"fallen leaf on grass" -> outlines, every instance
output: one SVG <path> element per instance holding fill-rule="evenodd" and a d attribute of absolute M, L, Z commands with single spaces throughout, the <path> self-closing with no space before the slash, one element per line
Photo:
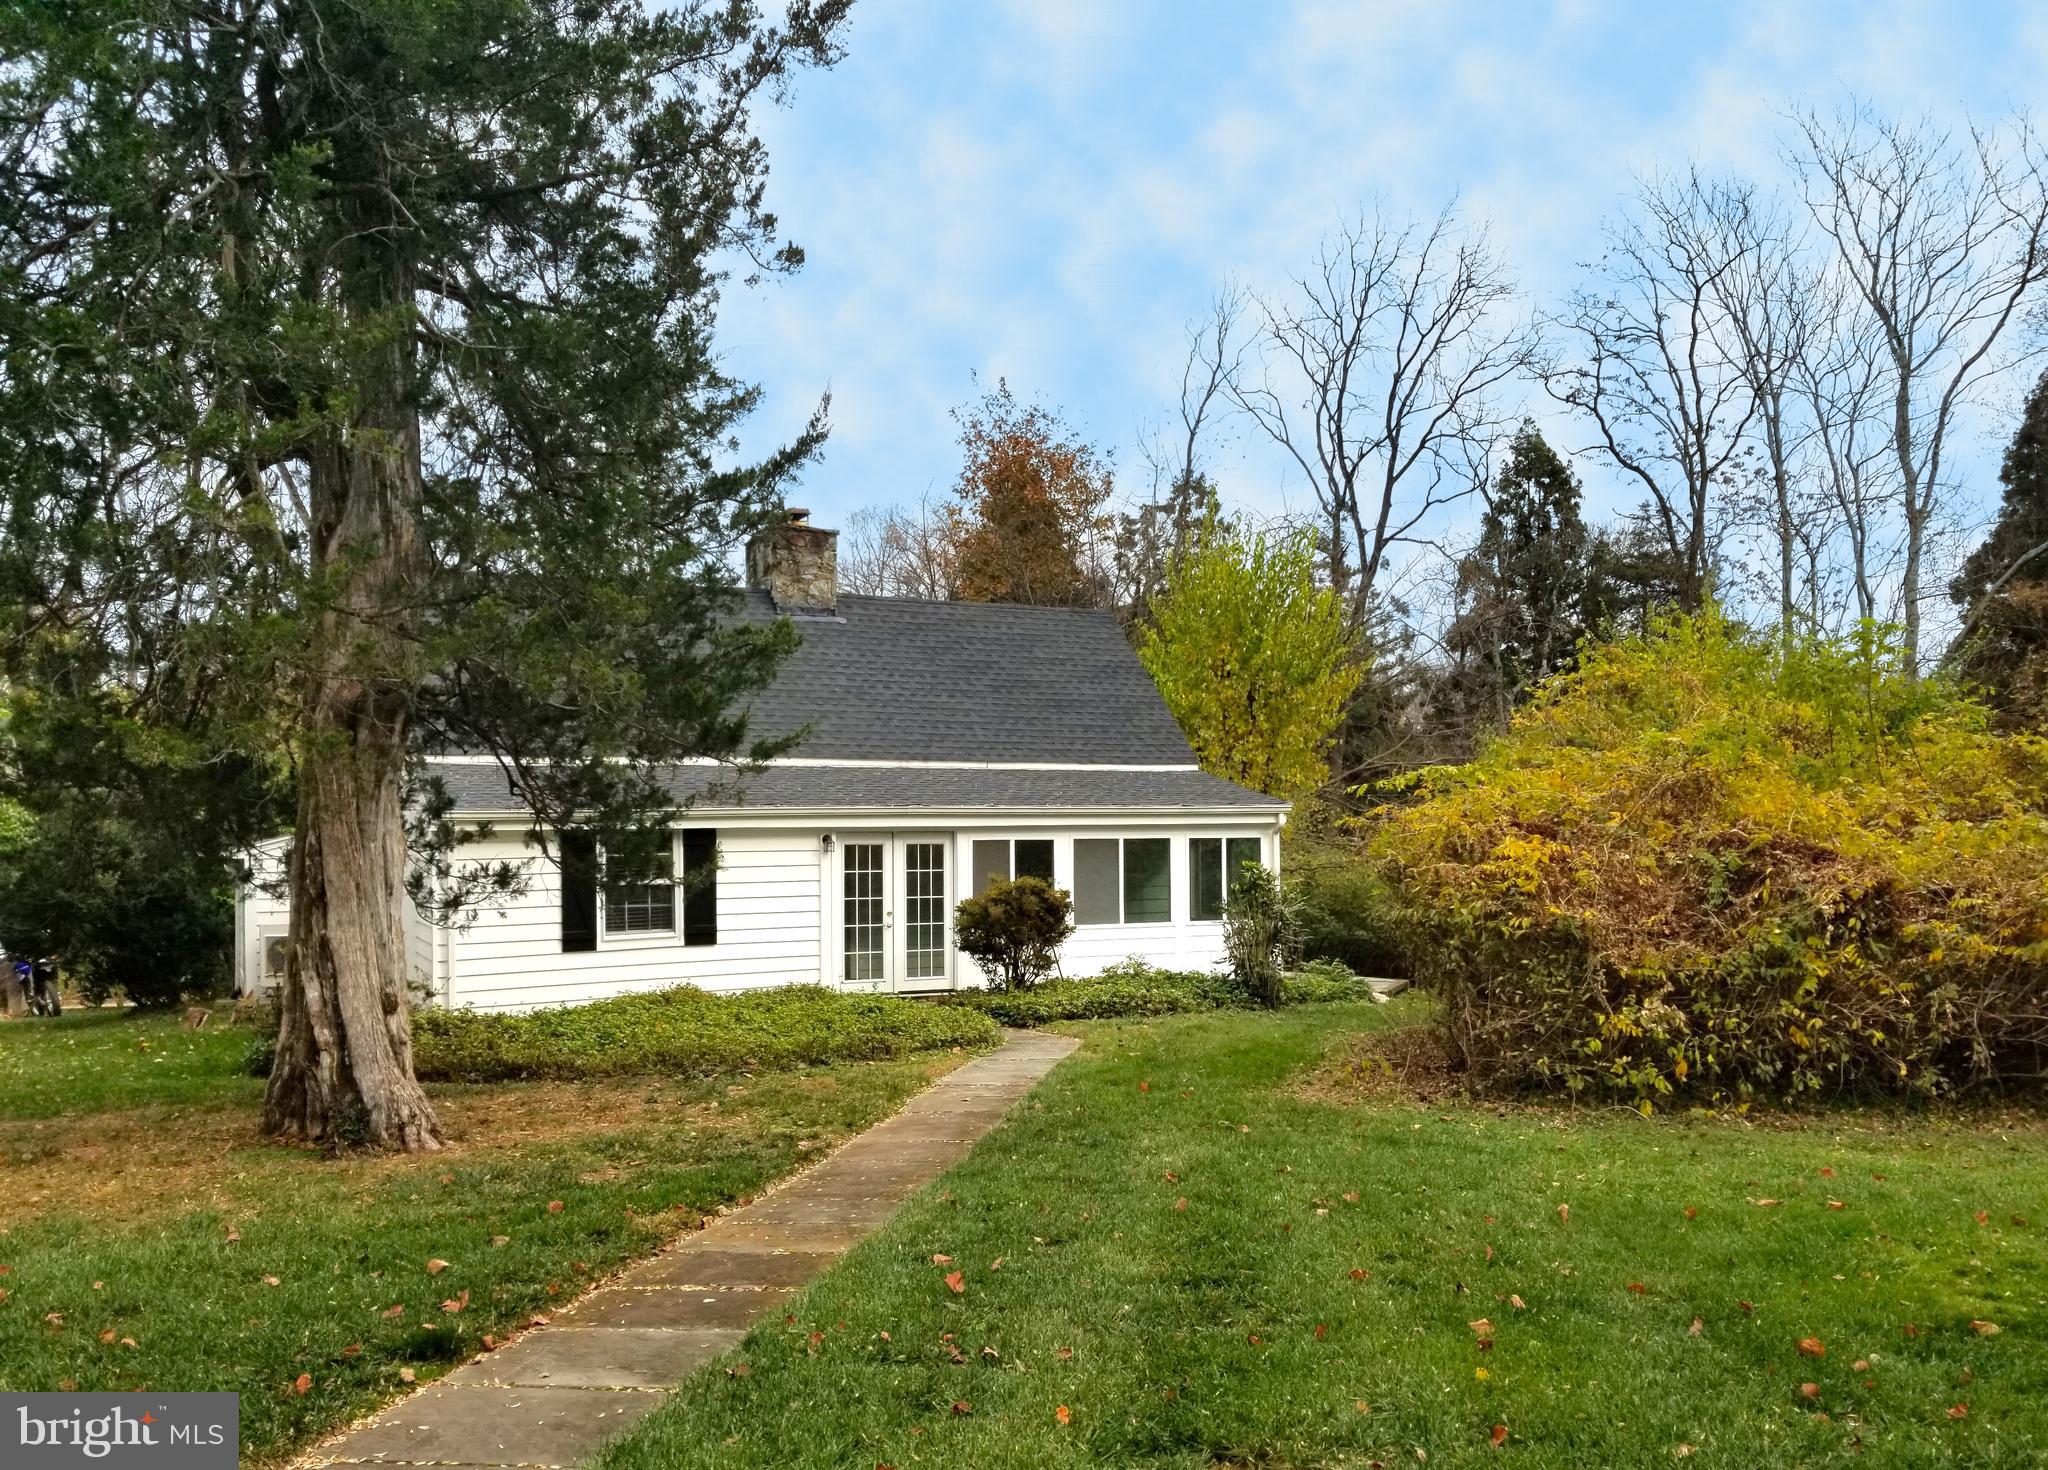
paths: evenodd
<path fill-rule="evenodd" d="M 1816 1337 L 1806 1337 L 1798 1340 L 1797 1349 L 1799 1355 L 1813 1357 L 1824 1357 L 1826 1351 L 1822 1342 Z"/>
<path fill-rule="evenodd" d="M 1522 1310 L 1526 1308 L 1526 1304 L 1522 1298 L 1517 1294 L 1510 1294 L 1509 1301 L 1511 1307 L 1517 1310 Z"/>
<path fill-rule="evenodd" d="M 448 1267 L 450 1263 L 440 1258 L 429 1259 L 425 1266 L 427 1273 L 431 1275 L 437 1275 Z"/>
<path fill-rule="evenodd" d="M 1185 1212 L 1188 1208 L 1188 1198 L 1183 1196 L 1176 1199 L 1173 1207 L 1176 1212 Z"/>
<path fill-rule="evenodd" d="M 351 1359 L 360 1355 L 362 1351 L 362 1345 L 358 1342 L 345 1346 L 341 1351 L 340 1356 L 346 1359 Z"/>
<path fill-rule="evenodd" d="M 1557 1212 L 1560 1218 L 1561 1222 L 1568 1223 L 1570 1218 L 1570 1207 L 1568 1203 L 1559 1205 Z"/>
<path fill-rule="evenodd" d="M 932 1264 L 937 1265 L 948 1265 L 952 1264 L 953 1258 L 949 1255 L 939 1253 L 935 1253 L 931 1258 Z"/>
<path fill-rule="evenodd" d="M 385 1309 L 380 1315 L 387 1320 L 400 1316 L 405 1312 L 404 1304 L 398 1304 Z"/>
<path fill-rule="evenodd" d="M 280 1279 L 273 1275 L 267 1275 L 262 1278 L 262 1283 L 269 1287 L 276 1287 L 280 1285 Z"/>
<path fill-rule="evenodd" d="M 411 1384 L 416 1381 L 416 1371 L 409 1367 L 401 1367 L 398 1375 L 402 1383 Z"/>
<path fill-rule="evenodd" d="M 231 1225 L 226 1228 L 225 1239 L 227 1243 L 236 1243 L 240 1241 L 241 1237 L 239 1230 L 235 1227 Z"/>
<path fill-rule="evenodd" d="M 132 1349 L 137 1347 L 138 1345 L 135 1339 L 131 1337 L 123 1337 L 119 1339 L 119 1345 Z"/>
<path fill-rule="evenodd" d="M 1068 1361 L 1072 1359 L 1074 1355 L 1074 1350 L 1069 1347 L 1063 1347 L 1058 1349 L 1056 1355 L 1059 1360 L 1064 1361 Z"/>
<path fill-rule="evenodd" d="M 1640 1295 L 1647 1295 L 1647 1288 L 1642 1282 L 1628 1282 L 1626 1288 L 1629 1293 Z"/>
<path fill-rule="evenodd" d="M 1950 1407 L 1945 1413 L 1950 1420 L 1960 1420 L 1966 1418 L 1969 1413 L 1968 1403 L 1959 1403 Z"/>
<path fill-rule="evenodd" d="M 1489 1440 L 1492 1447 L 1498 1449 L 1504 1445 L 1510 1435 L 1506 1426 L 1501 1424 L 1495 1424 L 1490 1431 Z"/>
<path fill-rule="evenodd" d="M 964 1294 L 965 1287 L 963 1273 L 956 1271 L 947 1274 L 944 1279 L 945 1283 L 954 1294 Z"/>
<path fill-rule="evenodd" d="M 491 1238 L 491 1245 L 494 1247 L 502 1247 L 508 1244 L 510 1237 L 503 1235 L 496 1235 Z"/>
<path fill-rule="evenodd" d="M 561 1213 L 565 1207 L 563 1201 L 558 1199 L 548 1202 L 546 1209 L 550 1213 Z"/>
<path fill-rule="evenodd" d="M 1998 1325 L 1990 1321 L 1973 1319 L 1969 1324 L 1972 1330 L 1981 1336 L 1997 1336 L 2001 1330 Z"/>
<path fill-rule="evenodd" d="M 1361 1281 L 1367 1279 L 1371 1273 L 1360 1268 L 1352 1268 L 1348 1274 L 1350 1279 L 1354 1281 Z"/>
<path fill-rule="evenodd" d="M 1684 1218 L 1689 1221 L 1696 1220 L 1698 1216 L 1698 1211 L 1697 1207 L 1691 1206 L 1684 1207 Z"/>
<path fill-rule="evenodd" d="M 1845 1203 L 1839 1200 L 1830 1199 L 1826 1202 L 1828 1209 L 1840 1211 L 1846 1208 Z"/>
<path fill-rule="evenodd" d="M 1469 1327 L 1479 1336 L 1489 1336 L 1493 1330 L 1493 1325 L 1489 1319 L 1481 1318 L 1468 1323 Z"/>
<path fill-rule="evenodd" d="M 1689 1335 L 1696 1337 L 1701 1335 L 1703 1331 L 1703 1319 L 1696 1317 L 1692 1321 L 1689 1328 Z"/>
<path fill-rule="evenodd" d="M 110 1345 L 114 1343 L 117 1335 L 113 1329 L 105 1329 L 99 1335 L 99 1342 Z"/>
<path fill-rule="evenodd" d="M 465 1310 L 470 1300 L 470 1290 L 465 1287 L 457 1297 L 442 1301 L 441 1310 L 448 1314 L 457 1314 Z"/>
<path fill-rule="evenodd" d="M 1002 1256 L 998 1256 L 992 1260 L 988 1269 L 994 1271 L 1001 1269 L 1006 1258 Z"/>
<path fill-rule="evenodd" d="M 1801 1395 L 1810 1400 L 1819 1398 L 1820 1388 L 1816 1383 L 1807 1382 L 1801 1384 L 1799 1388 Z"/>
<path fill-rule="evenodd" d="M 1746 1300 L 1738 1300 L 1738 1308 L 1746 1315 L 1753 1314 L 1754 1310 L 1754 1305 L 1750 1302 Z"/>
<path fill-rule="evenodd" d="M 1054 1411 L 1057 1423 L 1063 1426 L 1070 1424 L 1071 1414 L 1067 1405 L 1059 1404 Z"/>
<path fill-rule="evenodd" d="M 1749 1201 L 1759 1207 L 1772 1207 L 1780 1204 L 1781 1200 L 1774 1198 L 1756 1198 Z"/>
<path fill-rule="evenodd" d="M 1979 1210 L 1974 1213 L 1974 1218 L 1979 1227 L 1988 1226 L 1989 1222 L 1989 1218 L 1988 1211 L 1983 1210 Z"/>
<path fill-rule="evenodd" d="M 969 1402 L 962 1400 L 955 1400 L 950 1406 L 950 1412 L 956 1416 L 965 1416 L 971 1414 L 973 1408 Z"/>
<path fill-rule="evenodd" d="M 1867 1359 L 1858 1359 L 1852 1365 L 1852 1370 L 1860 1373 L 1869 1371 L 1870 1364 Z"/>
<path fill-rule="evenodd" d="M 302 1396 L 308 1392 L 313 1385 L 313 1379 L 309 1373 L 301 1373 L 292 1384 L 293 1394 Z"/>

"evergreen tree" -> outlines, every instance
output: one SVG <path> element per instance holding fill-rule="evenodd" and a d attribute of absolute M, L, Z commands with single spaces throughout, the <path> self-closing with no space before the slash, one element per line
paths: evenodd
<path fill-rule="evenodd" d="M 538 835 L 584 823 L 622 851 L 672 815 L 660 767 L 681 758 L 760 756 L 731 707 L 770 676 L 792 633 L 732 624 L 722 558 L 821 439 L 821 423 L 760 465 L 725 465 L 721 451 L 756 395 L 720 372 L 710 339 L 723 261 L 782 271 L 801 262 L 761 206 L 766 160 L 748 117 L 802 66 L 830 64 L 847 0 L 790 0 L 786 20 L 765 23 L 750 0 L 575 0 L 357 0 L 333 7 L 302 0 L 80 0 L 0 8 L 0 494 L 0 657 L 11 680 L 68 657 L 103 664 L 129 694 L 129 718 L 180 732 L 224 759 L 273 760 L 291 772 L 296 812 L 287 975 L 264 1123 L 279 1135 L 433 1148 L 440 1128 L 412 1073 L 401 905 L 430 877 L 444 909 L 521 880 L 513 867 L 474 873 L 453 862 L 442 794 L 409 784 L 421 751 L 455 747 L 495 755 Z"/>
<path fill-rule="evenodd" d="M 1593 542 L 1580 514 L 1581 484 L 1532 423 L 1525 421 L 1508 446 L 1508 458 L 1495 482 L 1476 545 L 1460 561 L 1458 571 L 1459 612 L 1446 641 L 1464 668 L 1465 697 L 1487 709 L 1494 723 L 1501 723 L 1539 681 L 1568 666 L 1589 626 Z"/>
<path fill-rule="evenodd" d="M 2037 724 L 2048 711 L 2048 374 L 2044 374 L 2029 395 L 2019 426 L 2005 454 L 2000 473 L 2004 492 L 1998 517 L 1982 543 L 1969 556 L 1949 589 L 1965 620 L 1948 661 L 1987 691 L 1994 703 L 2018 721 Z"/>

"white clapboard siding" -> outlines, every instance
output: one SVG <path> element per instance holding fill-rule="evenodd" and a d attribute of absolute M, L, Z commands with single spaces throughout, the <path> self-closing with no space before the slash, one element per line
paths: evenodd
<path fill-rule="evenodd" d="M 559 871 L 512 838 L 464 847 L 464 861 L 526 861 L 528 890 L 500 910 L 486 909 L 468 928 L 450 934 L 450 1004 L 485 1010 L 526 1010 L 687 983 L 722 992 L 818 980 L 821 974 L 819 946 L 820 850 L 817 833 L 720 829 L 717 944 L 685 947 L 679 936 L 604 936 L 595 952 L 561 952 Z"/>

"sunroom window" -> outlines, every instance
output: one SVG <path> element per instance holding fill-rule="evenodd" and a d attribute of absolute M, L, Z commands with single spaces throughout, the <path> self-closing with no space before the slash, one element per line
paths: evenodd
<path fill-rule="evenodd" d="M 1038 878 L 1049 884 L 1053 882 L 1053 839 L 976 839 L 972 846 L 972 893 L 984 893 L 991 882 L 1029 876 Z"/>
<path fill-rule="evenodd" d="M 1171 921 L 1171 840 L 1163 838 L 1081 838 L 1075 840 L 1075 922 L 1080 925 L 1128 923 L 1162 923 Z"/>
<path fill-rule="evenodd" d="M 1238 880 L 1245 865 L 1259 863 L 1262 858 L 1260 839 L 1252 837 L 1198 837 L 1189 839 L 1189 866 L 1190 918 L 1198 923 L 1223 919 L 1229 887 Z"/>

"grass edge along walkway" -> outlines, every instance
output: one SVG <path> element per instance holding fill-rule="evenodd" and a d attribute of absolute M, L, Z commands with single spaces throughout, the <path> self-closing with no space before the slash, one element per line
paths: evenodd
<path fill-rule="evenodd" d="M 621 1274 L 519 1340 L 470 1363 L 307 1455 L 306 1466 L 362 1463 L 553 1467 L 580 1462 L 661 1402 L 667 1387 L 742 1340 L 753 1322 L 783 1305 L 798 1289 L 959 1159 L 1078 1042 L 1048 1033 L 1012 1033 L 1001 1048 L 948 1074 L 897 1113 L 754 1201 Z"/>

